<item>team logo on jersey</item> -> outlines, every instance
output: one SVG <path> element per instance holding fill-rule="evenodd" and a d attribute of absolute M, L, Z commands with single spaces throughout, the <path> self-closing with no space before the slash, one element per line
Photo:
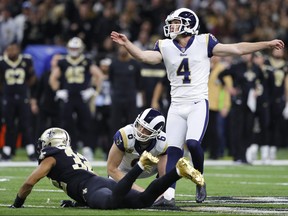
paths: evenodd
<path fill-rule="evenodd" d="M 256 77 L 255 71 L 254 73 L 252 70 L 247 70 L 249 71 L 244 72 L 244 77 L 245 77 L 247 81 L 252 82 Z"/>
<path fill-rule="evenodd" d="M 115 142 L 116 145 L 118 146 L 119 145 L 123 142 L 121 138 L 119 137 Z"/>
<path fill-rule="evenodd" d="M 83 196 L 85 194 L 87 194 L 88 190 L 87 188 L 84 188 L 82 191 Z"/>
<path fill-rule="evenodd" d="M 41 160 L 43 160 L 45 158 L 46 152 L 41 151 L 39 158 Z"/>
<path fill-rule="evenodd" d="M 212 34 L 210 34 L 211 39 L 215 41 L 215 42 L 219 42 L 218 41 L 214 35 Z"/>

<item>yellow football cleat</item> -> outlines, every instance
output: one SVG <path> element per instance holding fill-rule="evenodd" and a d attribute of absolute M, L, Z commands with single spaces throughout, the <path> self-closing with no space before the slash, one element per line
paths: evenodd
<path fill-rule="evenodd" d="M 194 168 L 193 167 L 185 157 L 179 159 L 176 165 L 177 170 L 178 169 L 180 176 L 191 180 L 192 181 L 197 185 L 202 186 L 204 186 L 205 182 L 204 183 L 204 178 L 200 172 Z"/>
<path fill-rule="evenodd" d="M 153 156 L 150 152 L 148 152 L 145 150 L 142 154 L 139 160 L 141 164 L 144 168 L 144 170 L 150 172 L 153 165 L 156 165 L 159 161 L 159 159 L 158 158 Z"/>

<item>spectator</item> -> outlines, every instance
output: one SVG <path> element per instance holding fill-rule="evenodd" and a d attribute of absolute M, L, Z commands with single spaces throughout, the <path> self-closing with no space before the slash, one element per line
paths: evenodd
<path fill-rule="evenodd" d="M 1 37 L 0 44 L 0 54 L 1 56 L 8 45 L 15 41 L 16 37 L 16 25 L 14 20 L 11 14 L 11 8 L 7 7 L 9 6 L 4 6 L 4 7 L 1 12 L 0 21 L 0 33 Z"/>

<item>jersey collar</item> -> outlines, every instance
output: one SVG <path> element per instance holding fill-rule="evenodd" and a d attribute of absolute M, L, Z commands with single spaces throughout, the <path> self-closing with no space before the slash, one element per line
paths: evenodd
<path fill-rule="evenodd" d="M 190 47 L 194 40 L 195 36 L 192 36 L 189 40 L 185 48 L 184 48 L 180 46 L 178 41 L 179 40 L 175 39 L 172 40 L 174 44 L 182 53 L 186 52 L 186 50 Z"/>
<path fill-rule="evenodd" d="M 156 143 L 156 139 L 152 139 L 151 141 L 150 139 L 150 144 L 148 144 L 146 148 L 143 148 L 138 140 L 135 140 L 135 150 L 141 155 L 145 150 L 149 152 L 151 150 L 155 147 Z"/>

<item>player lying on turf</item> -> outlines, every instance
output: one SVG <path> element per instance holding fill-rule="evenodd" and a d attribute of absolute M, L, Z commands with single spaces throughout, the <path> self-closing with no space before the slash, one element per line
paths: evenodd
<path fill-rule="evenodd" d="M 18 208 L 22 207 L 27 197 L 31 192 L 34 185 L 41 179 L 46 176 L 51 179 L 53 185 L 63 190 L 71 198 L 76 201 L 77 205 L 86 206 L 96 209 L 142 208 L 151 206 L 156 199 L 173 183 L 183 177 L 189 179 L 198 185 L 204 185 L 204 179 L 200 172 L 194 169 L 185 158 L 181 158 L 173 169 L 165 175 L 153 181 L 144 192 L 137 191 L 131 188 L 134 182 L 141 173 L 145 170 L 149 170 L 151 166 L 158 162 L 158 158 L 145 151 L 141 156 L 138 162 L 119 182 L 115 182 L 114 180 L 99 176 L 92 171 L 91 165 L 86 158 L 71 149 L 70 144 L 70 136 L 66 131 L 60 128 L 50 128 L 45 131 L 38 140 L 37 148 L 39 153 L 39 165 L 26 180 L 19 190 L 11 208 Z"/>

